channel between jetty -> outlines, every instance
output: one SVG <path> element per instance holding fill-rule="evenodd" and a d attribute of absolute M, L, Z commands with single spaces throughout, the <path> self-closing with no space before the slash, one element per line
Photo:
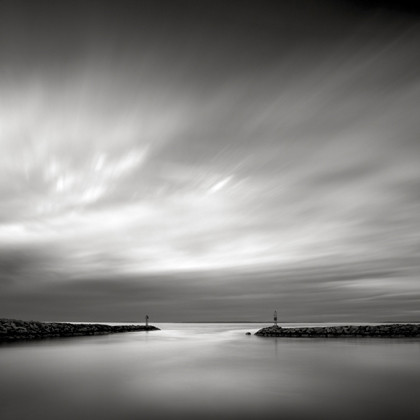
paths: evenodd
<path fill-rule="evenodd" d="M 128 332 L 147 331 L 155 331 L 160 329 L 150 325 L 118 325 L 96 324 L 51 323 L 47 323 L 35 321 L 25 321 L 10 319 L 0 319 L 0 342 L 9 342 L 23 340 L 32 340 L 49 338 L 99 335 Z"/>
<path fill-rule="evenodd" d="M 307 327 L 285 328 L 275 325 L 261 329 L 254 334 L 263 337 L 325 337 L 329 338 L 342 337 L 374 337 L 393 338 L 416 337 L 420 337 L 420 324 L 384 324 L 382 325 L 356 325 L 338 326 L 316 327 Z"/>

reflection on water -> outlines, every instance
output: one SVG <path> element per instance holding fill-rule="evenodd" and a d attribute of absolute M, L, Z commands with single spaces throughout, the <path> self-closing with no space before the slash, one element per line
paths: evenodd
<path fill-rule="evenodd" d="M 254 332 L 264 325 L 247 324 L 157 324 L 163 331 L 127 333 L 114 335 L 51 340 L 37 342 L 0 345 L 0 416 L 1 420 L 18 419 L 159 419 L 174 418 L 197 419 L 268 419 L 405 419 L 416 418 L 415 414 L 420 407 L 418 392 L 420 388 L 420 339 L 316 339 L 266 338 L 244 335 L 248 331 Z"/>

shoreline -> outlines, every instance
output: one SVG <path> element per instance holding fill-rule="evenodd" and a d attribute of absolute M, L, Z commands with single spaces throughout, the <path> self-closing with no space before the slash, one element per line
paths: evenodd
<path fill-rule="evenodd" d="M 60 323 L 62 322 L 47 323 L 36 321 L 26 321 L 11 319 L 0 319 L 0 343 L 27 340 L 37 340 L 53 338 L 72 337 L 76 337 L 94 335 L 102 335 L 127 332 L 146 331 L 150 331 L 161 330 L 158 328 L 150 325 L 146 327 L 145 325 L 118 325 L 96 324 Z"/>
<path fill-rule="evenodd" d="M 295 337 L 308 338 L 315 337 L 327 338 L 360 337 L 372 337 L 395 338 L 420 337 L 420 325 L 416 324 L 409 324 L 391 324 L 369 325 L 349 325 L 339 326 L 317 327 L 309 327 L 285 328 L 275 325 L 263 328 L 255 333 L 256 336 L 267 337 Z"/>

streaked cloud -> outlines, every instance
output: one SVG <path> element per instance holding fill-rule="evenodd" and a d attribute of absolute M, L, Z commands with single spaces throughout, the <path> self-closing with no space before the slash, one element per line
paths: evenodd
<path fill-rule="evenodd" d="M 258 305 L 265 308 L 284 298 L 300 300 L 308 316 L 350 318 L 359 313 L 377 319 L 385 317 L 385 302 L 396 302 L 391 316 L 399 317 L 405 310 L 417 320 L 409 293 L 417 294 L 420 212 L 419 120 L 416 114 L 420 93 L 418 42 L 420 37 L 417 15 L 380 13 L 326 3 L 296 18 L 294 4 L 251 14 L 247 4 L 238 10 L 206 4 L 202 12 L 190 5 L 170 16 L 161 16 L 161 7 L 142 3 L 113 19 L 114 6 L 108 4 L 101 16 L 88 6 L 57 15 L 58 8 L 51 6 L 51 21 L 24 7 L 20 18 L 11 6 L 2 14 L 15 24 L 2 26 L 5 35 L 0 46 L 0 250 L 3 256 L 2 281 L 7 287 L 6 299 L 22 303 L 7 306 L 10 316 L 18 316 L 54 299 L 63 300 L 74 284 L 74 299 L 82 295 L 85 284 L 89 301 L 109 304 L 120 286 L 122 302 L 113 314 L 132 314 L 128 290 L 154 290 L 140 299 L 145 308 L 152 302 L 167 316 L 182 306 L 189 308 L 179 319 L 187 319 L 200 311 L 194 301 L 208 292 L 203 319 L 210 319 L 212 309 L 236 320 L 235 310 L 248 320 L 261 315 Z M 78 34 L 59 28 L 70 28 L 77 21 L 80 27 Z M 94 291 L 103 288 L 105 296 L 95 301 Z M 56 312 L 37 312 L 48 317 L 61 314 L 57 303 Z M 164 310 L 170 296 L 176 296 L 171 310 Z M 103 319 L 104 312 L 85 311 Z M 294 314 L 290 304 L 285 313 Z"/>

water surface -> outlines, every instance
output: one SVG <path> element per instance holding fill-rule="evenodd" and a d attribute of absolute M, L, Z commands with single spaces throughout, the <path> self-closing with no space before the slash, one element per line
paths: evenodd
<path fill-rule="evenodd" d="M 420 387 L 420 339 L 340 338 L 268 338 L 244 335 L 246 331 L 255 332 L 264 324 L 155 324 L 163 331 L 126 333 L 110 335 L 46 340 L 33 342 L 0 345 L 0 416 L 1 420 L 40 419 L 165 419 L 175 418 L 194 419 L 378 419 L 416 419 L 420 404 L 418 394 Z"/>

